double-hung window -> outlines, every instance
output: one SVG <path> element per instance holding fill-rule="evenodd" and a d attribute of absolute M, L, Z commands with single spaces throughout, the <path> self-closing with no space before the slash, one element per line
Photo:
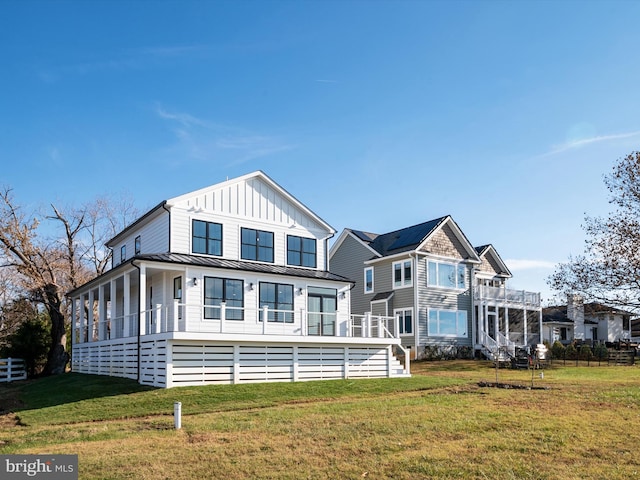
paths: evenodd
<path fill-rule="evenodd" d="M 217 223 L 209 222 L 198 220 L 192 220 L 192 252 L 196 253 L 220 256 L 222 255 L 222 225 Z"/>
<path fill-rule="evenodd" d="M 458 337 L 468 337 L 468 333 L 467 312 L 458 310 L 448 310 L 428 309 L 428 332 L 429 336 Z"/>
<path fill-rule="evenodd" d="M 399 335 L 409 335 L 413 333 L 413 309 L 399 309 L 394 311 L 394 316 L 397 320 L 399 316 Z"/>
<path fill-rule="evenodd" d="M 466 285 L 466 268 L 464 264 L 460 264 L 436 261 L 428 260 L 428 285 L 432 286 L 455 289 L 464 289 Z"/>
<path fill-rule="evenodd" d="M 412 260 L 403 260 L 405 261 L 394 262 L 392 266 L 393 280 L 393 287 L 398 288 L 407 287 L 412 285 Z"/>
<path fill-rule="evenodd" d="M 253 260 L 274 263 L 274 234 L 270 232 L 246 228 L 241 228 L 241 258 L 247 260 Z"/>
<path fill-rule="evenodd" d="M 260 282 L 260 292 L 259 292 L 261 312 L 260 313 L 260 321 L 263 321 L 263 307 L 268 307 L 268 322 L 293 323 L 294 319 L 293 310 L 293 285 L 264 282 Z"/>
<path fill-rule="evenodd" d="M 287 235 L 287 264 L 290 265 L 316 268 L 316 239 Z"/>
<path fill-rule="evenodd" d="M 374 289 L 374 268 L 372 267 L 366 267 L 364 270 L 364 292 L 365 294 L 369 293 L 373 293 Z"/>
<path fill-rule="evenodd" d="M 224 302 L 226 306 L 225 315 L 225 320 L 243 320 L 244 294 L 244 282 L 241 280 L 212 277 L 204 277 L 204 319 L 221 319 L 221 304 Z"/>

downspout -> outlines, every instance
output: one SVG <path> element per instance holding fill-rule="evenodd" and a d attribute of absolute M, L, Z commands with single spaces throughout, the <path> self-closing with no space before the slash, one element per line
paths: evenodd
<path fill-rule="evenodd" d="M 332 238 L 334 237 L 335 233 L 333 233 L 322 239 L 323 243 L 324 242 L 325 261 L 324 270 L 328 272 L 330 267 L 329 266 L 329 250 L 328 241 Z"/>
<path fill-rule="evenodd" d="M 415 259 L 414 266 L 414 313 L 415 321 L 414 344 L 414 358 L 417 359 L 419 339 L 419 328 L 420 310 L 418 290 L 419 290 L 418 261 L 419 258 L 417 253 L 415 253 L 415 257 L 411 252 L 410 257 Z"/>
<path fill-rule="evenodd" d="M 141 376 L 141 368 L 140 364 L 141 358 L 141 338 L 140 334 L 141 328 L 141 307 L 140 303 L 141 299 L 141 272 L 140 267 L 135 264 L 133 259 L 130 264 L 138 270 L 138 318 L 137 341 L 137 380 L 140 384 Z"/>
<path fill-rule="evenodd" d="M 168 212 L 169 217 L 168 226 L 168 253 L 172 253 L 171 246 L 171 237 L 172 239 L 171 230 L 171 212 L 169 208 L 167 208 L 167 205 L 165 201 L 162 205 L 163 209 Z"/>

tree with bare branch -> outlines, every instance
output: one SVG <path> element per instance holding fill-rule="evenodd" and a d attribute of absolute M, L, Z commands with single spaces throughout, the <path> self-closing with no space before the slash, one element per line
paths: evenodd
<path fill-rule="evenodd" d="M 128 207 L 118 210 L 104 197 L 79 208 L 59 208 L 52 204 L 48 214 L 27 212 L 15 202 L 12 190 L 6 186 L 0 193 L 0 256 L 3 260 L 2 269 L 11 273 L 11 283 L 19 295 L 41 306 L 47 311 L 51 324 L 51 341 L 44 374 L 64 373 L 68 360 L 66 349 L 66 330 L 68 311 L 65 293 L 79 286 L 105 271 L 109 266 L 111 253 L 104 245 L 104 240 L 112 236 L 125 226 L 129 217 L 115 216 L 126 210 L 132 217 L 137 212 L 125 201 L 121 201 Z"/>
<path fill-rule="evenodd" d="M 559 264 L 548 280 L 549 286 L 561 294 L 580 293 L 585 299 L 640 312 L 640 152 L 633 152 L 617 162 L 611 173 L 604 176 L 604 183 L 610 194 L 610 202 L 615 208 L 607 217 L 586 217 L 584 228 L 587 237 L 584 254 L 568 258 L 568 262 Z"/>

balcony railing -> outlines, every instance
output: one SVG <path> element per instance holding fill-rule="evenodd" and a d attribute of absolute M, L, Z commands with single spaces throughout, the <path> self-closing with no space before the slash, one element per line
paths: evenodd
<path fill-rule="evenodd" d="M 503 287 L 495 287 L 480 285 L 474 287 L 474 298 L 477 300 L 486 300 L 503 303 L 523 305 L 533 307 L 540 307 L 541 303 L 540 294 L 536 292 L 530 292 L 523 290 L 508 289 Z"/>
<path fill-rule="evenodd" d="M 288 336 L 329 336 L 367 338 L 397 338 L 399 318 L 379 316 L 369 314 L 348 316 L 337 313 L 309 312 L 303 309 L 297 310 L 278 310 L 265 307 L 258 309 L 229 306 L 223 303 L 217 306 L 184 304 L 176 302 L 170 305 L 159 305 L 155 308 L 141 312 L 143 321 L 139 326 L 138 313 L 90 323 L 85 320 L 83 325 L 76 324 L 74 330 L 74 343 L 81 343 L 137 336 L 173 332 L 207 333 L 215 334 L 283 335 Z"/>

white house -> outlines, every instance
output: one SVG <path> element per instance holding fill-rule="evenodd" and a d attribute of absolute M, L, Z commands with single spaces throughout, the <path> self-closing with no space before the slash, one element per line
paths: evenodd
<path fill-rule="evenodd" d="M 576 341 L 591 343 L 612 343 L 624 340 L 628 340 L 632 337 L 631 313 L 596 302 L 584 303 L 582 296 L 575 294 L 569 294 L 566 305 L 546 307 L 543 309 L 544 339 L 551 343 L 557 341 L 566 344 Z"/>
<path fill-rule="evenodd" d="M 107 246 L 113 250 L 112 269 L 68 294 L 72 304 L 72 368 L 75 372 L 127 377 L 144 384 L 165 387 L 200 384 L 400 376 L 409 375 L 408 360 L 403 366 L 394 356 L 401 344 L 392 316 L 350 315 L 351 280 L 329 271 L 328 242 L 336 230 L 260 171 L 161 202 L 108 242 Z"/>

